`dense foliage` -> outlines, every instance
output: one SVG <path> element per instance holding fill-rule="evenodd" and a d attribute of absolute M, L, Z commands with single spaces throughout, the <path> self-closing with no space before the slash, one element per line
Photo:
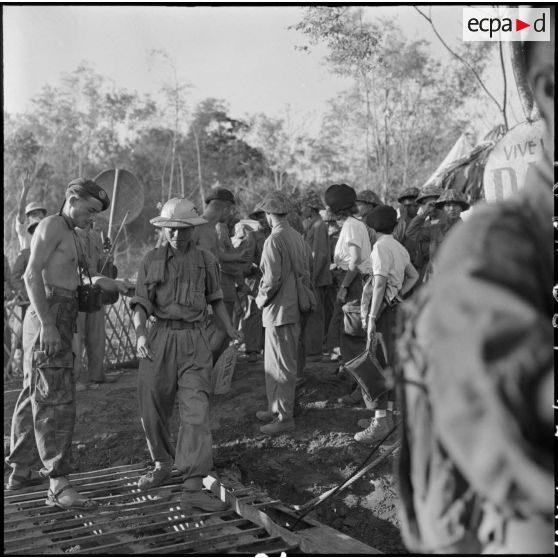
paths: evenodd
<path fill-rule="evenodd" d="M 294 198 L 310 186 L 323 190 L 334 181 L 344 181 L 358 188 L 373 188 L 387 201 L 393 201 L 401 189 L 424 182 L 453 145 L 465 126 L 458 109 L 476 94 L 475 86 L 458 63 L 443 67 L 429 53 L 427 42 L 407 40 L 393 21 L 365 22 L 360 7 L 308 7 L 296 29 L 313 44 L 321 42 L 328 46 L 330 70 L 351 79 L 352 87 L 332 98 L 318 134 L 313 138 L 303 124 L 293 122 L 288 109 L 282 117 L 255 114 L 233 119 L 225 101 L 207 98 L 188 111 L 189 85 L 175 81 L 161 86 L 162 101 L 121 89 L 84 62 L 71 74 L 63 75 L 57 85 L 45 86 L 27 113 L 18 115 L 4 114 L 4 199 L 5 203 L 4 248 L 12 262 L 18 249 L 14 226 L 23 173 L 30 173 L 34 182 L 28 201 L 39 199 L 45 202 L 50 213 L 59 210 L 66 184 L 78 175 L 91 177 L 108 168 L 124 168 L 132 172 L 144 186 L 145 204 L 141 215 L 125 228 L 123 251 L 129 254 L 140 253 L 153 242 L 153 229 L 148 222 L 170 196 L 185 195 L 202 208 L 202 198 L 209 188 L 218 185 L 232 189 L 238 196 L 240 213 L 247 213 L 271 187 L 286 190 Z M 484 69 L 487 53 L 480 48 L 467 53 L 480 72 Z"/>

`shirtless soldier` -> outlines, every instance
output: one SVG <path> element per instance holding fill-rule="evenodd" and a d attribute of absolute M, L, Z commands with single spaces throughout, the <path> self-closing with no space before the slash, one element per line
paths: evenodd
<path fill-rule="evenodd" d="M 96 507 L 94 502 L 81 496 L 70 485 L 67 476 L 71 471 L 71 446 L 76 414 L 75 383 L 72 372 L 73 366 L 72 339 L 78 311 L 78 251 L 74 228 L 86 228 L 99 212 L 107 209 L 110 203 L 106 192 L 93 181 L 79 178 L 68 185 L 63 206 L 59 214 L 46 217 L 38 225 L 32 238 L 30 258 L 24 277 L 31 305 L 25 317 L 23 328 L 24 372 L 23 388 L 18 399 L 13 415 L 9 455 L 6 460 L 13 469 L 6 486 L 6 490 L 15 490 L 43 482 L 45 478 L 51 479 L 46 504 L 66 509 L 86 510 Z M 92 282 L 106 291 L 126 291 L 124 283 L 96 275 Z M 44 465 L 40 473 L 30 470 L 38 455 Z"/>

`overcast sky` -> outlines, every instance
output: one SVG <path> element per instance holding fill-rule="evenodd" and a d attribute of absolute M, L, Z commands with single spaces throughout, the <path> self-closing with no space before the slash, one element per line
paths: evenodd
<path fill-rule="evenodd" d="M 170 70 L 161 63 L 153 64 L 152 49 L 164 49 L 176 63 L 180 80 L 193 84 L 192 96 L 194 101 L 207 97 L 216 97 L 229 102 L 232 117 L 262 111 L 271 116 L 279 116 L 288 103 L 295 115 L 313 112 L 317 119 L 326 106 L 326 101 L 348 83 L 330 74 L 323 63 L 325 49 L 316 46 L 310 55 L 296 50 L 295 45 L 306 44 L 303 34 L 287 28 L 302 20 L 303 8 L 295 6 L 221 7 L 113 6 L 40 6 L 3 6 L 4 76 L 4 109 L 11 113 L 24 111 L 46 83 L 57 84 L 62 73 L 74 71 L 80 62 L 86 60 L 101 74 L 113 80 L 116 86 L 144 93 L 157 93 L 163 81 L 170 81 Z M 370 19 L 384 16 L 395 17 L 408 38 L 428 38 L 437 57 L 448 56 L 432 32 L 427 22 L 410 6 L 366 8 L 366 17 Z M 462 6 L 434 6 L 433 14 L 439 29 L 451 44 L 461 39 Z"/>

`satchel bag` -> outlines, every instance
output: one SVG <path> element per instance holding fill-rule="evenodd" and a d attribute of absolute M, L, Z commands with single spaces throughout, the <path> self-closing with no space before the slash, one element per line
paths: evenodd
<path fill-rule="evenodd" d="M 348 362 L 344 366 L 345 370 L 354 378 L 361 388 L 363 392 L 371 401 L 375 400 L 387 390 L 386 377 L 386 372 L 387 362 L 382 334 L 377 332 L 372 338 L 367 340 L 365 351 Z M 378 351 L 379 346 L 382 350 Z"/>
<path fill-rule="evenodd" d="M 317 297 L 314 291 L 313 286 L 309 284 L 309 282 L 304 280 L 304 275 L 295 267 L 286 243 L 282 240 L 284 247 L 289 259 L 291 267 L 294 273 L 298 300 L 299 311 L 304 314 L 314 311 L 317 307 Z"/>

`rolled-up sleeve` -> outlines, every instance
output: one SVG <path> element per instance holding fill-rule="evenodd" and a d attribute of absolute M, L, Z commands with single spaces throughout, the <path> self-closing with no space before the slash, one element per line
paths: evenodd
<path fill-rule="evenodd" d="M 153 314 L 153 305 L 149 297 L 149 292 L 146 283 L 147 270 L 149 265 L 150 259 L 148 254 L 143 260 L 138 271 L 135 294 L 130 301 L 130 307 L 133 311 L 138 304 L 144 308 L 148 317 Z"/>

